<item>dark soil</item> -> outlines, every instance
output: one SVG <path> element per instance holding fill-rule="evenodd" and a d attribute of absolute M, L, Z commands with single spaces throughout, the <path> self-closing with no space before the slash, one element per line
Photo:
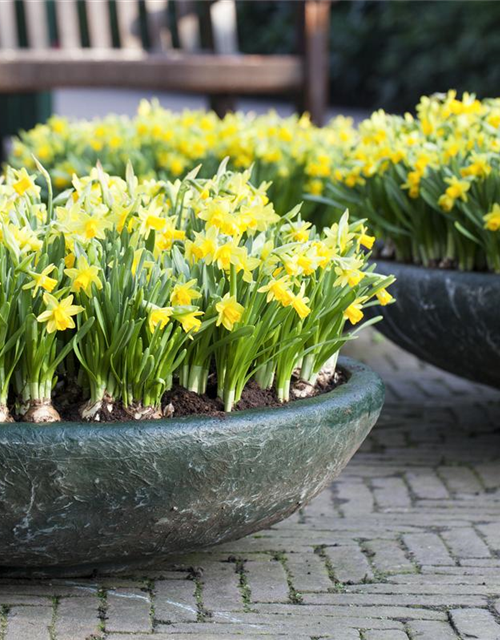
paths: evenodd
<path fill-rule="evenodd" d="M 208 384 L 207 393 L 202 395 L 197 394 L 177 385 L 164 395 L 164 407 L 171 403 L 174 408 L 173 417 L 177 417 L 202 414 L 222 417 L 226 416 L 223 403 L 216 395 L 216 385 Z M 251 380 L 244 389 L 240 400 L 235 406 L 233 411 L 240 411 L 248 409 L 264 407 L 283 407 L 285 403 L 279 402 L 275 387 L 268 389 L 262 389 L 255 381 Z M 338 371 L 327 380 L 321 379 L 316 385 L 313 392 L 309 397 L 316 396 L 329 391 L 346 382 L 346 376 L 342 371 Z M 290 402 L 301 398 L 294 397 L 292 392 Z"/>
<path fill-rule="evenodd" d="M 217 397 L 215 380 L 210 376 L 206 394 L 200 395 L 175 384 L 173 388 L 164 395 L 162 406 L 165 410 L 170 404 L 173 409 L 172 418 L 194 415 L 208 415 L 223 418 L 228 415 L 224 410 L 223 402 Z M 85 400 L 80 389 L 75 386 L 68 395 L 69 390 L 62 385 L 57 388 L 53 398 L 53 404 L 64 422 L 83 422 L 79 411 Z M 261 389 L 255 381 L 250 381 L 243 391 L 241 399 L 235 406 L 233 411 L 240 411 L 248 409 L 264 407 L 283 407 L 285 403 L 279 402 L 275 387 L 268 389 Z M 312 397 L 332 390 L 348 380 L 342 371 L 337 371 L 332 377 L 320 379 L 308 397 Z M 116 403 L 111 412 L 101 411 L 100 418 L 100 423 L 131 422 L 131 417 L 120 403 Z M 292 391 L 291 396 L 291 402 L 302 398 L 296 398 Z M 16 421 L 22 421 L 21 417 L 15 416 Z"/>

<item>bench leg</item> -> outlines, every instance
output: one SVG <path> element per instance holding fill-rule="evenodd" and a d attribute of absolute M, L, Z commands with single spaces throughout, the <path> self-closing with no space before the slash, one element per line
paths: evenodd
<path fill-rule="evenodd" d="M 328 103 L 330 18 L 331 4 L 330 0 L 306 0 L 302 4 L 303 15 L 301 16 L 302 28 L 302 48 L 304 56 L 305 79 L 304 88 L 304 94 L 301 101 L 303 109 L 310 113 L 312 121 L 317 125 L 323 124 Z"/>
<path fill-rule="evenodd" d="M 221 119 L 229 112 L 234 112 L 236 109 L 236 100 L 234 95 L 226 94 L 216 94 L 210 96 L 209 103 L 210 109 L 214 111 Z"/>

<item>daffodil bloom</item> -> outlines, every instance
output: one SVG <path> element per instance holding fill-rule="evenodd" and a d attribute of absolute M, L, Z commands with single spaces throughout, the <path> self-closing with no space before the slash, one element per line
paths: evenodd
<path fill-rule="evenodd" d="M 52 333 L 56 331 L 62 331 L 75 328 L 75 323 L 72 317 L 85 310 L 80 305 L 73 305 L 73 294 L 59 301 L 55 297 L 48 293 L 44 293 L 43 298 L 46 310 L 37 317 L 37 321 L 41 323 L 47 322 L 47 332 Z"/>
<path fill-rule="evenodd" d="M 245 308 L 236 301 L 236 296 L 231 296 L 228 292 L 222 299 L 221 301 L 216 304 L 216 309 L 218 313 L 218 317 L 216 323 L 217 326 L 223 325 L 228 331 L 233 331 L 234 325 L 240 321 Z"/>
<path fill-rule="evenodd" d="M 304 221 L 299 222 L 290 224 L 283 227 L 283 232 L 286 238 L 296 242 L 306 242 L 309 238 L 311 223 Z"/>
<path fill-rule="evenodd" d="M 408 189 L 410 197 L 414 199 L 418 198 L 420 194 L 420 184 L 423 176 L 422 172 L 418 171 L 410 171 L 407 176 L 407 181 L 400 186 L 404 189 Z"/>
<path fill-rule="evenodd" d="M 473 154 L 471 158 L 472 162 L 468 166 L 461 169 L 460 172 L 463 177 L 473 176 L 483 178 L 487 177 L 491 172 L 492 168 L 490 163 L 488 161 L 487 157 L 477 154 Z"/>
<path fill-rule="evenodd" d="M 72 268 L 75 264 L 76 258 L 74 254 L 70 252 L 64 257 L 64 261 L 65 265 L 68 269 Z"/>
<path fill-rule="evenodd" d="M 493 206 L 492 211 L 487 214 L 483 217 L 484 223 L 484 228 L 495 232 L 500 230 L 500 205 L 496 202 Z"/>
<path fill-rule="evenodd" d="M 461 180 L 454 176 L 450 178 L 445 178 L 445 182 L 447 182 L 450 186 L 446 190 L 446 195 L 456 200 L 460 199 L 465 202 L 467 201 L 467 197 L 466 192 L 470 189 L 471 183 L 467 181 Z"/>
<path fill-rule="evenodd" d="M 141 207 L 138 214 L 140 223 L 138 229 L 138 230 L 141 235 L 148 236 L 151 230 L 159 232 L 165 228 L 166 224 L 166 220 L 164 214 L 162 205 L 153 200 L 147 207 Z"/>
<path fill-rule="evenodd" d="M 304 319 L 311 313 L 311 309 L 306 305 L 309 301 L 308 297 L 304 296 L 303 291 L 298 294 L 293 296 L 292 305 L 294 309 L 297 313 L 300 318 Z"/>
<path fill-rule="evenodd" d="M 169 321 L 173 313 L 172 307 L 163 307 L 161 308 L 155 308 L 151 310 L 149 314 L 148 321 L 149 330 L 153 333 L 158 325 L 162 331 Z"/>
<path fill-rule="evenodd" d="M 235 253 L 238 248 L 238 245 L 234 243 L 228 242 L 217 249 L 215 253 L 214 258 L 218 265 L 219 269 L 227 271 L 230 269 L 231 264 L 233 257 Z"/>
<path fill-rule="evenodd" d="M 290 281 L 288 276 L 285 276 L 277 280 L 271 280 L 268 284 L 263 286 L 258 289 L 258 292 L 263 293 L 267 293 L 267 297 L 266 299 L 268 303 L 273 300 L 275 300 L 285 307 L 291 305 L 294 299 L 294 295 L 290 289 Z"/>
<path fill-rule="evenodd" d="M 198 299 L 203 295 L 193 287 L 197 284 L 197 279 L 193 279 L 183 284 L 176 284 L 173 289 L 170 295 L 170 301 L 172 305 L 186 306 L 191 304 L 191 301 Z"/>
<path fill-rule="evenodd" d="M 455 199 L 451 197 L 446 194 L 442 194 L 439 198 L 438 201 L 438 205 L 446 212 L 450 212 L 453 208 L 455 204 Z"/>
<path fill-rule="evenodd" d="M 335 272 L 338 276 L 335 282 L 335 286 L 339 286 L 343 287 L 347 286 L 352 287 L 356 286 L 363 278 L 366 274 L 362 271 L 363 261 L 361 258 L 345 258 L 338 260 L 338 266 L 335 266 Z"/>
<path fill-rule="evenodd" d="M 78 237 L 79 240 L 85 243 L 95 238 L 104 239 L 106 230 L 113 227 L 113 222 L 102 215 L 90 215 L 78 208 L 71 212 L 70 219 L 67 224 L 69 228 L 68 231 Z"/>
<path fill-rule="evenodd" d="M 41 273 L 31 272 L 30 274 L 33 281 L 23 286 L 23 289 L 27 289 L 34 288 L 33 295 L 34 297 L 40 288 L 48 292 L 52 292 L 56 285 L 58 281 L 55 279 L 48 276 L 55 269 L 55 265 L 49 264 Z"/>
<path fill-rule="evenodd" d="M 351 324 L 354 325 L 360 322 L 364 316 L 364 315 L 361 309 L 361 304 L 356 301 L 348 306 L 344 313 L 344 318 L 350 321 Z"/>
<path fill-rule="evenodd" d="M 31 229 L 30 227 L 26 226 L 20 228 L 12 224 L 8 227 L 21 252 L 37 252 L 43 247 L 43 243 L 39 238 L 36 232 Z"/>
<path fill-rule="evenodd" d="M 203 210 L 198 213 L 198 217 L 206 221 L 206 228 L 209 229 L 214 227 L 226 235 L 235 235 L 240 233 L 238 223 L 237 216 L 233 215 L 231 204 L 227 199 L 217 198 L 208 204 Z"/>
<path fill-rule="evenodd" d="M 362 232 L 358 238 L 358 244 L 363 246 L 367 248 L 368 249 L 372 249 L 373 245 L 375 241 L 375 237 L 369 235 L 364 232 Z"/>
<path fill-rule="evenodd" d="M 162 232 L 157 234 L 155 240 L 155 258 L 159 255 L 161 251 L 170 250 L 176 241 L 184 241 L 186 237 L 186 234 L 184 230 L 176 228 L 176 221 L 175 217 L 169 217 L 164 219 L 164 224 Z"/>
<path fill-rule="evenodd" d="M 383 306 L 385 306 L 391 302 L 394 298 L 393 297 L 386 289 L 381 289 L 383 290 L 378 291 L 376 295 L 377 298 L 379 303 Z"/>
<path fill-rule="evenodd" d="M 23 196 L 26 193 L 35 197 L 38 197 L 40 193 L 40 187 L 36 186 L 35 182 L 33 177 L 29 175 L 25 168 L 15 172 L 17 179 L 12 186 L 13 188 L 19 196 Z"/>
<path fill-rule="evenodd" d="M 176 316 L 178 321 L 180 322 L 183 329 L 186 333 L 191 332 L 189 331 L 196 332 L 200 329 L 202 323 L 198 316 L 203 316 L 204 312 L 202 311 L 192 311 L 187 313 Z"/>
<path fill-rule="evenodd" d="M 78 293 L 83 290 L 87 296 L 91 297 L 92 289 L 92 284 L 94 284 L 98 290 L 102 289 L 102 283 L 99 277 L 99 267 L 95 266 L 90 266 L 86 257 L 84 256 L 79 256 L 76 262 L 76 268 L 68 268 L 63 271 L 72 280 L 71 291 Z"/>
<path fill-rule="evenodd" d="M 194 241 L 190 240 L 186 241 L 185 246 L 186 257 L 190 262 L 204 260 L 208 265 L 212 263 L 218 246 L 218 230 L 214 227 L 205 232 L 194 232 Z"/>

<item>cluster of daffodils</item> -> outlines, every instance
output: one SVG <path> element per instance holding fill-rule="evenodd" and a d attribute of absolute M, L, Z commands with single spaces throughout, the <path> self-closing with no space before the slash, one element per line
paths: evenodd
<path fill-rule="evenodd" d="M 239 113 L 229 114 L 220 120 L 215 114 L 199 111 L 171 112 L 160 107 L 157 102 L 142 101 L 135 118 L 109 116 L 102 120 L 72 122 L 60 117 L 53 117 L 45 124 L 23 133 L 14 142 L 10 162 L 16 168 L 35 169 L 33 154 L 47 168 L 52 177 L 55 190 L 60 191 L 70 186 L 73 173 L 86 176 L 99 160 L 106 172 L 124 177 L 127 164 L 131 160 L 138 178 L 180 179 L 201 163 L 204 178 L 213 175 L 222 160 L 229 157 L 229 168 L 236 170 L 252 169 L 252 180 L 257 185 L 263 180 L 273 182 L 268 193 L 279 213 L 285 213 L 307 193 L 321 195 L 334 168 L 336 151 L 340 142 L 346 143 L 354 134 L 351 120 L 339 117 L 323 129 L 313 126 L 307 116 L 281 118 L 275 113 L 259 116 Z M 309 213 L 320 212 L 326 208 L 319 203 L 306 203 Z"/>
<path fill-rule="evenodd" d="M 51 402 L 56 389 L 85 399 L 80 411 L 83 419 L 100 420 L 118 404 L 135 418 L 156 418 L 162 415 L 162 398 L 174 383 L 200 394 L 205 392 L 209 375 L 216 381 L 218 394 L 230 412 L 250 378 L 266 389 L 274 385 L 281 400 L 289 399 L 292 374 L 312 383 L 325 363 L 335 357 L 347 337 L 343 328 L 362 321 L 364 306 L 392 301 L 386 288 L 394 279 L 377 275 L 366 260 L 374 240 L 362 222 L 349 223 L 348 214 L 321 233 L 300 217 L 299 206 L 280 218 L 266 195 L 267 184 L 255 188 L 249 181 L 249 172 L 233 173 L 222 165 L 213 179 L 199 179 L 194 172 L 181 181 L 138 180 L 129 165 L 124 179 L 107 175 L 99 165 L 87 177 L 73 178 L 72 187 L 53 198 L 48 172 L 39 167 L 48 185 L 46 203 L 42 201 L 36 175 L 8 167 L 0 188 L 0 421 L 8 421 L 14 412 L 27 421 L 54 421 L 59 417 Z"/>
<path fill-rule="evenodd" d="M 357 135 L 341 149 L 342 158 L 332 174 L 332 183 L 328 188 L 331 201 L 339 211 L 348 205 L 352 215 L 366 217 L 377 233 L 392 246 L 398 259 L 430 265 L 438 264 L 455 265 L 464 270 L 485 269 L 500 272 L 500 99 L 479 100 L 467 93 L 460 100 L 453 90 L 447 94 L 423 97 L 417 107 L 417 116 L 390 116 L 379 110 L 360 125 Z"/>

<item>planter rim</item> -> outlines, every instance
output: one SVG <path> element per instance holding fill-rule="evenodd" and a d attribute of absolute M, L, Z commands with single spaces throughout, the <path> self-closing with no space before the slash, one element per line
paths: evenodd
<path fill-rule="evenodd" d="M 380 258 L 372 258 L 372 262 L 376 265 L 383 265 L 388 267 L 392 267 L 396 270 L 414 271 L 421 273 L 425 272 L 430 275 L 438 275 L 441 277 L 451 277 L 474 283 L 474 281 L 484 281 L 486 278 L 492 282 L 496 279 L 500 280 L 500 274 L 489 271 L 482 272 L 480 271 L 465 271 L 457 269 L 450 269 L 434 267 L 428 267 L 421 265 Z"/>
<path fill-rule="evenodd" d="M 187 432 L 216 426 L 234 428 L 239 423 L 241 427 L 249 422 L 256 420 L 277 419 L 282 423 L 287 414 L 294 415 L 301 414 L 305 417 L 316 414 L 318 410 L 325 410 L 334 406 L 339 412 L 351 409 L 353 402 L 360 401 L 360 395 L 370 395 L 377 387 L 385 389 L 381 379 L 370 367 L 351 358 L 340 356 L 336 366 L 347 375 L 347 381 L 330 391 L 308 398 L 290 401 L 282 406 L 274 407 L 260 407 L 218 415 L 200 414 L 154 420 L 136 420 L 102 423 L 98 422 L 68 421 L 40 424 L 24 422 L 6 423 L 0 426 L 0 436 L 9 434 L 25 437 L 30 433 L 34 435 L 56 435 L 64 432 L 67 437 L 72 433 L 105 432 L 111 435 L 113 431 L 120 431 L 129 429 L 154 432 L 162 430 L 171 431 L 181 430 Z"/>

